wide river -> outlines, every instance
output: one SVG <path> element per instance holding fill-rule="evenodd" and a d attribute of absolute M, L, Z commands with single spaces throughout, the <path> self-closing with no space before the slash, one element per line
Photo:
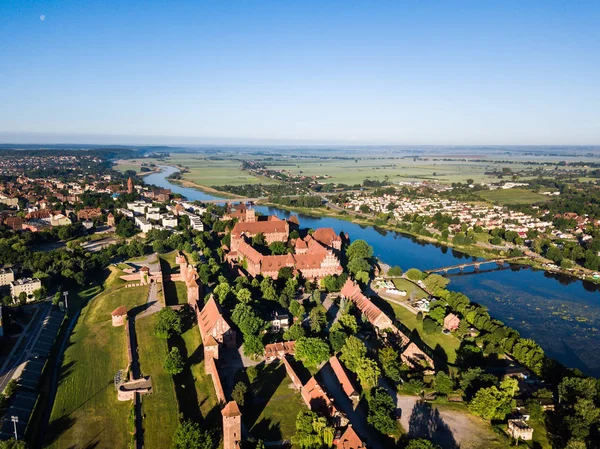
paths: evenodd
<path fill-rule="evenodd" d="M 570 367 L 578 368 L 590 375 L 600 377 L 600 288 L 593 284 L 562 276 L 555 276 L 543 271 L 517 267 L 496 269 L 487 264 L 480 272 L 466 271 L 462 274 L 449 274 L 450 289 L 462 292 L 472 300 L 487 307 L 491 315 L 518 330 L 523 337 L 535 339 L 551 357 Z M 446 247 L 420 242 L 399 233 L 382 230 L 371 226 L 364 226 L 334 218 L 299 215 L 301 226 L 309 228 L 332 227 L 337 233 L 344 231 L 352 240 L 363 239 L 373 246 L 375 254 L 382 261 L 391 265 L 398 265 L 404 270 L 413 267 L 423 270 L 448 266 L 465 262 L 469 257 Z M 196 189 L 183 187 L 170 182 L 166 177 L 177 170 L 172 167 L 164 167 L 162 172 L 149 175 L 145 178 L 146 183 L 164 187 L 183 195 L 190 200 L 208 200 L 217 198 Z M 284 218 L 291 215 L 289 211 L 263 206 L 255 206 L 256 211 Z"/>

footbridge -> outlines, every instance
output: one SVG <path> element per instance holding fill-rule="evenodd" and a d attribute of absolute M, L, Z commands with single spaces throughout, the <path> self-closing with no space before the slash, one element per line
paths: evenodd
<path fill-rule="evenodd" d="M 513 261 L 526 259 L 530 259 L 529 257 L 519 256 L 517 257 L 507 258 L 487 259 L 489 260 L 474 261 L 466 263 L 448 266 L 429 270 L 425 270 L 426 273 L 441 273 L 445 274 L 452 270 L 459 270 L 462 272 L 465 268 L 469 267 L 473 267 L 478 271 L 482 265 L 491 264 L 497 264 L 498 266 L 502 266 L 506 263 Z"/>

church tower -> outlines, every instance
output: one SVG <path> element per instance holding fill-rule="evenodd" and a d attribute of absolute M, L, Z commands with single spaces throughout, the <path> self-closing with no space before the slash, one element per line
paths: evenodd
<path fill-rule="evenodd" d="M 239 447 L 239 443 L 241 440 L 241 413 L 237 404 L 235 401 L 231 401 L 222 409 L 223 425 L 223 449 L 235 449 Z"/>

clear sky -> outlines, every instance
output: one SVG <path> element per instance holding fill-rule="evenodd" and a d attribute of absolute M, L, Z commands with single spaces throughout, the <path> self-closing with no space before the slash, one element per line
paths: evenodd
<path fill-rule="evenodd" d="M 178 143 L 267 142 L 442 144 L 600 144 L 600 1 L 465 1 L 445 2 L 430 0 L 275 0 L 145 1 L 123 0 L 0 0 L 0 142 Z"/>

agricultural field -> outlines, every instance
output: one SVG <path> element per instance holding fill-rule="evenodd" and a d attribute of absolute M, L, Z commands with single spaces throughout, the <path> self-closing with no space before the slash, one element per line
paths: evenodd
<path fill-rule="evenodd" d="M 143 438 L 145 448 L 152 449 L 162 449 L 170 447 L 173 434 L 178 424 L 178 404 L 175 393 L 175 387 L 172 376 L 164 371 L 163 365 L 169 348 L 166 341 L 157 337 L 154 332 L 158 317 L 157 313 L 136 319 L 136 329 L 140 367 L 141 372 L 143 376 L 151 376 L 153 390 L 152 394 L 143 396 L 142 401 L 143 427 L 144 431 Z"/>
<path fill-rule="evenodd" d="M 83 447 L 107 448 L 126 447 L 129 441 L 128 424 L 131 403 L 117 401 L 113 380 L 118 370 L 127 368 L 126 335 L 123 327 L 113 327 L 111 321 L 111 312 L 122 304 L 129 309 L 145 303 L 147 294 L 147 287 L 121 288 L 122 283 L 118 277 L 123 272 L 115 267 L 111 267 L 111 272 L 104 285 L 105 290 L 90 301 L 83 309 L 71 336 L 65 353 L 60 375 L 56 398 L 52 412 L 45 446 L 50 448 Z"/>
<path fill-rule="evenodd" d="M 529 190 L 517 188 L 510 189 L 501 189 L 484 191 L 477 193 L 490 202 L 498 203 L 502 205 L 513 204 L 531 204 L 548 201 L 549 197 Z"/>

